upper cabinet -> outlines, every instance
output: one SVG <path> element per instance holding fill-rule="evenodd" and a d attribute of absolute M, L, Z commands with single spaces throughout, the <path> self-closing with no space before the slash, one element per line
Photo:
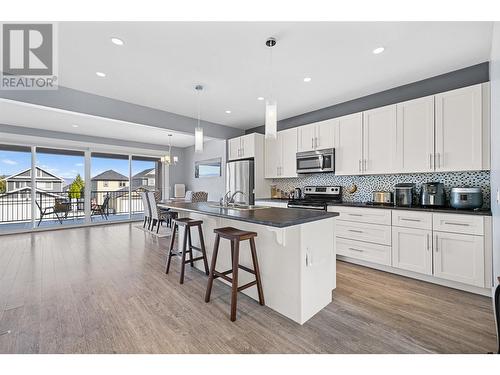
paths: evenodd
<path fill-rule="evenodd" d="M 362 113 L 357 113 L 350 115 L 341 117 L 336 119 L 335 130 L 335 174 L 340 175 L 352 175 L 361 174 L 362 170 L 362 151 L 363 117 Z"/>
<path fill-rule="evenodd" d="M 397 140 L 396 144 L 397 150 L 397 170 L 401 171 L 422 172 L 430 172 L 434 171 L 434 96 L 429 96 L 397 104 Z"/>
<path fill-rule="evenodd" d="M 322 149 L 333 148 L 334 146 L 335 127 L 336 119 L 331 119 L 298 127 L 298 152 L 319 150 Z"/>
<path fill-rule="evenodd" d="M 295 152 L 311 151 L 330 148 L 335 148 L 335 174 L 342 175 L 412 173 L 422 173 L 452 171 L 485 170 L 490 169 L 489 82 L 378 108 L 363 112 L 306 125 L 296 128 L 296 134 L 289 132 L 268 144 L 266 154 L 266 178 L 295 177 Z M 232 159 L 247 157 L 242 145 L 236 142 L 234 154 L 229 153 Z"/>
<path fill-rule="evenodd" d="M 249 158 L 255 157 L 255 140 L 256 134 L 254 133 L 235 138 L 229 139 L 228 144 L 228 154 L 229 160 L 233 160 Z"/>
<path fill-rule="evenodd" d="M 276 139 L 265 139 L 265 178 L 274 178 L 297 177 L 296 168 L 297 136 L 297 128 L 290 129 L 278 132 Z"/>
<path fill-rule="evenodd" d="M 435 134 L 435 171 L 452 171 L 479 170 L 484 168 L 483 158 L 482 89 L 480 84 L 435 95 L 436 111 Z"/>
<path fill-rule="evenodd" d="M 363 112 L 363 152 L 362 171 L 367 174 L 375 174 L 392 173 L 396 172 L 396 158 L 397 154 L 396 150 L 397 138 L 397 116 L 396 105 L 391 105 Z"/>

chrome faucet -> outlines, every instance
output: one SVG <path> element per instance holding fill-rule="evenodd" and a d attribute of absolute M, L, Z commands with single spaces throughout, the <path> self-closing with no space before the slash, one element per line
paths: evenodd
<path fill-rule="evenodd" d="M 242 191 L 239 190 L 237 191 L 236 192 L 232 194 L 231 199 L 230 198 L 229 203 L 234 203 L 234 197 L 238 194 L 240 194 L 244 196 L 247 195 Z"/>
<path fill-rule="evenodd" d="M 221 198 L 219 204 L 221 205 L 219 206 L 227 207 L 231 200 L 227 198 L 231 194 L 231 192 L 230 190 L 226 192 L 223 198 Z"/>

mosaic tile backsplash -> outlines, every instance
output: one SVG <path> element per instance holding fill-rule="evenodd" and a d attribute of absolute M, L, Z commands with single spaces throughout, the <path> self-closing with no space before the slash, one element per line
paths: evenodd
<path fill-rule="evenodd" d="M 425 182 L 440 182 L 444 183 L 447 197 L 449 200 L 449 194 L 452 187 L 467 187 L 478 186 L 482 188 L 483 196 L 483 208 L 490 208 L 490 171 L 469 171 L 467 172 L 425 173 L 412 174 L 384 175 L 344 176 L 337 176 L 333 173 L 311 174 L 296 178 L 272 179 L 277 188 L 287 192 L 292 190 L 296 187 L 302 188 L 306 186 L 342 186 L 343 192 L 343 200 L 347 202 L 364 202 L 371 201 L 373 191 L 390 191 L 394 192 L 394 185 L 398 183 L 416 183 L 416 193 L 420 195 L 420 185 Z M 354 184 L 357 186 L 357 191 L 351 195 L 347 190 Z"/>

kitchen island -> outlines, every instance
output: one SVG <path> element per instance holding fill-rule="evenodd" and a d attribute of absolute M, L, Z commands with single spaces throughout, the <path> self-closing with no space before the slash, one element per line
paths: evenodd
<path fill-rule="evenodd" d="M 203 230 L 209 264 L 211 260 L 215 235 L 213 231 L 216 228 L 230 226 L 257 233 L 256 242 L 259 263 L 266 305 L 272 309 L 300 324 L 304 323 L 331 302 L 333 290 L 336 286 L 336 274 L 334 240 L 335 218 L 339 214 L 332 212 L 298 209 L 289 209 L 270 207 L 258 207 L 250 209 L 244 209 L 221 207 L 214 203 L 162 202 L 158 206 L 179 212 L 179 217 L 187 217 L 203 220 Z M 226 270 L 231 268 L 230 241 L 221 240 L 217 264 L 217 270 Z M 240 250 L 240 264 L 253 269 L 248 241 L 243 241 Z M 240 270 L 238 283 L 242 285 L 253 280 L 253 275 Z M 250 288 L 241 292 L 257 300 L 257 288 Z M 193 246 L 199 246 L 199 239 L 196 232 L 192 231 Z M 197 261 L 196 267 L 202 270 L 202 263 Z M 181 228 L 180 236 L 184 235 Z"/>

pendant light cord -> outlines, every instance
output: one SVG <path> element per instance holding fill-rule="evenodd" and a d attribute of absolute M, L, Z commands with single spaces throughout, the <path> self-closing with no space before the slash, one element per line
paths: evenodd
<path fill-rule="evenodd" d="M 268 101 L 270 102 L 274 100 L 273 97 L 273 51 L 272 53 L 273 46 L 269 46 L 268 48 L 270 49 L 270 60 L 269 77 L 270 75 L 269 82 L 269 99 Z"/>

